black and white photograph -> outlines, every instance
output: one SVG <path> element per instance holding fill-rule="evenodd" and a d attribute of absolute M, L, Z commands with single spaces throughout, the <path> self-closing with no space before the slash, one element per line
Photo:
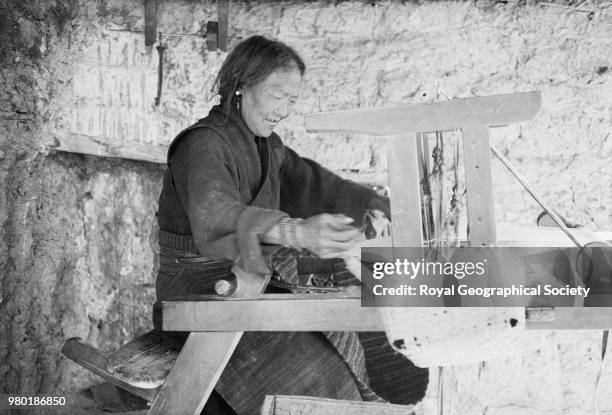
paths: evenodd
<path fill-rule="evenodd" d="M 0 415 L 73 415 L 612 415 L 612 157 L 612 1 L 602 0 L 0 0 Z"/>

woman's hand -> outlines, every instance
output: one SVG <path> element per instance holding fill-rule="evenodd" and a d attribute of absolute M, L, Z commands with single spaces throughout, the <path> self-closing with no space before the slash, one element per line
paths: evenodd
<path fill-rule="evenodd" d="M 306 219 L 299 223 L 296 230 L 297 238 L 304 247 L 322 258 L 329 258 L 336 257 L 356 244 L 365 240 L 364 236 L 359 229 L 351 225 L 353 219 L 341 214 L 321 214 Z"/>

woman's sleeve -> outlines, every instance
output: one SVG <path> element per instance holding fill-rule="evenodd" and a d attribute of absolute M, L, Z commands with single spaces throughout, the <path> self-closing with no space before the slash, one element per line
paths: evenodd
<path fill-rule="evenodd" d="M 266 232 L 282 217 L 287 216 L 284 212 L 245 205 L 240 201 L 237 172 L 232 166 L 234 162 L 227 144 L 213 130 L 201 128 L 187 133 L 174 148 L 169 159 L 174 188 L 189 219 L 193 239 L 199 252 L 212 258 L 223 258 L 235 260 L 240 256 L 243 267 L 250 271 L 264 273 L 268 270 L 262 258 L 258 235 Z"/>
<path fill-rule="evenodd" d="M 281 209 L 293 217 L 299 217 L 303 218 L 322 213 L 342 213 L 354 218 L 356 226 L 361 226 L 364 214 L 367 210 L 377 209 L 383 211 L 388 218 L 390 218 L 390 208 L 389 199 L 377 194 L 374 190 L 349 180 L 345 180 L 311 160 L 302 158 L 289 148 L 285 146 L 285 156 L 281 172 Z"/>

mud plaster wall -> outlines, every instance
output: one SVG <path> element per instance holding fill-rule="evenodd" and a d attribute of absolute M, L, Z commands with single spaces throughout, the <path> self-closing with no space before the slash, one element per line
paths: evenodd
<path fill-rule="evenodd" d="M 155 49 L 144 47 L 143 30 L 142 1 L 80 1 L 24 2 L 1 0 L 0 5 L 0 83 L 0 186 L 0 257 L 2 285 L 0 309 L 0 391 L 5 392 L 70 394 L 98 379 L 60 356 L 62 340 L 77 335 L 108 352 L 148 328 L 156 263 L 155 211 L 164 167 L 153 164 L 52 152 L 47 145 L 56 135 L 85 134 L 112 140 L 167 143 L 178 130 L 205 113 L 213 103 L 208 89 L 225 54 L 206 52 L 204 39 L 168 36 L 164 91 L 160 107 L 154 107 L 157 58 Z M 595 229 L 611 229 L 612 92 L 612 12 L 609 2 L 587 2 L 574 9 L 552 4 L 523 3 L 387 2 L 233 2 L 229 34 L 232 42 L 255 33 L 277 37 L 298 49 L 309 66 L 302 97 L 294 115 L 279 125 L 279 133 L 294 149 L 353 179 L 386 182 L 385 145 L 379 140 L 363 137 L 305 135 L 300 116 L 315 111 L 439 101 L 439 92 L 454 97 L 541 90 L 544 108 L 533 122 L 496 131 L 493 139 L 535 187 L 564 214 Z M 457 413 L 516 414 L 592 413 L 595 376 L 599 364 L 601 332 L 549 332 L 533 334 L 523 354 L 506 360 L 455 369 L 454 400 Z M 201 33 L 206 21 L 215 19 L 213 2 L 163 1 L 159 13 L 159 31 L 176 33 Z M 497 221 L 531 224 L 539 210 L 499 166 L 495 166 Z M 601 380 L 600 408 L 612 412 L 612 374 L 609 368 Z M 429 414 L 434 409 L 435 378 L 421 409 Z"/>

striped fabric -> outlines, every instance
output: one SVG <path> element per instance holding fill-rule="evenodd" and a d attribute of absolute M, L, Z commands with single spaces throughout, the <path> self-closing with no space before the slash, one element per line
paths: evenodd
<path fill-rule="evenodd" d="M 186 251 L 186 253 L 194 253 L 198 252 L 192 237 L 189 235 L 180 235 L 173 233 L 161 230 L 159 230 L 158 234 L 160 247 L 168 248 L 181 251 Z"/>
<path fill-rule="evenodd" d="M 348 400 L 362 400 L 360 392 L 352 374 L 343 358 L 320 332 L 245 332 L 243 336 L 216 385 L 216 389 L 238 414 L 256 414 L 266 395 L 296 395 Z"/>
<path fill-rule="evenodd" d="M 421 400 L 425 395 L 428 384 L 428 369 L 415 366 L 409 359 L 393 350 L 384 332 L 359 332 L 358 336 L 364 350 L 366 366 L 370 386 L 381 397 L 387 401 L 397 404 L 413 404 Z"/>
<path fill-rule="evenodd" d="M 298 251 L 294 249 L 281 247 L 271 258 L 271 265 L 276 273 L 276 277 L 283 282 L 296 285 L 296 291 L 302 291 L 304 286 L 311 285 L 322 287 L 327 286 L 347 285 L 351 283 L 359 283 L 358 279 L 345 269 L 337 273 L 313 274 L 298 274 L 298 261 L 303 260 L 310 260 L 317 257 L 308 251 L 304 250 Z M 375 392 L 368 387 L 368 381 L 365 363 L 365 355 L 357 334 L 353 332 L 337 332 L 323 332 L 323 334 L 343 358 L 351 371 L 354 377 L 361 396 L 364 401 L 372 401 L 385 402 L 382 398 L 378 397 Z M 310 269 L 314 271 L 315 266 Z"/>
<path fill-rule="evenodd" d="M 363 400 L 366 401 L 385 402 L 385 400 L 378 396 L 368 385 L 368 379 L 365 362 L 365 354 L 356 332 L 322 332 L 325 336 L 343 358 L 354 376 L 358 389 Z"/>
<path fill-rule="evenodd" d="M 348 332 L 323 332 L 323 334 L 343 358 L 353 375 L 363 400 L 368 401 L 383 402 L 387 401 L 398 404 L 412 404 L 422 399 L 425 394 L 428 383 L 428 370 L 416 367 L 407 359 L 393 350 L 389 344 L 384 332 L 367 332 L 362 333 Z M 308 251 L 298 251 L 288 248 L 280 248 L 273 257 L 271 263 L 279 278 L 285 282 L 299 284 L 299 291 L 303 291 L 306 280 L 316 286 L 342 286 L 359 284 L 359 280 L 344 267 L 330 260 L 319 260 L 317 265 L 312 264 L 318 258 Z M 323 274 L 299 274 L 298 271 L 305 269 L 312 272 L 316 271 L 317 267 L 326 271 L 335 271 Z M 309 267 L 303 265 L 310 262 Z"/>

